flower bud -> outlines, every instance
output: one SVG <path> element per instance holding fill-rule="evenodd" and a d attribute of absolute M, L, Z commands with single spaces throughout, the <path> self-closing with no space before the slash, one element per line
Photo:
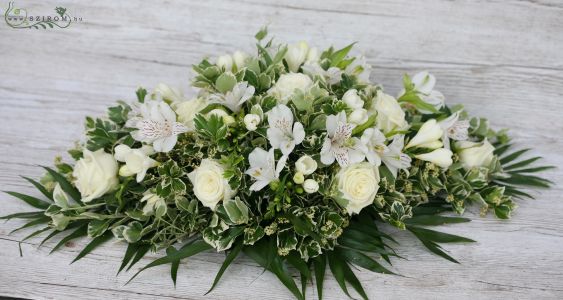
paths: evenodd
<path fill-rule="evenodd" d="M 317 192 L 319 188 L 319 184 L 315 180 L 311 179 L 308 179 L 304 181 L 303 186 L 305 192 L 310 193 L 308 194 Z"/>
<path fill-rule="evenodd" d="M 311 157 L 307 155 L 305 155 L 301 157 L 296 161 L 295 166 L 296 170 L 304 175 L 309 175 L 313 173 L 317 168 L 317 162 Z"/>
<path fill-rule="evenodd" d="M 353 109 L 358 109 L 363 108 L 364 102 L 357 93 L 357 89 L 352 89 L 348 91 L 343 95 L 342 99 L 346 104 L 349 107 Z"/>
<path fill-rule="evenodd" d="M 305 179 L 304 178 L 304 174 L 302 172 L 298 172 L 293 176 L 293 180 L 296 184 L 300 184 L 304 183 Z"/>
<path fill-rule="evenodd" d="M 252 131 L 256 130 L 258 125 L 260 122 L 260 116 L 259 116 L 255 114 L 246 114 L 244 118 L 244 123 L 247 130 Z"/>

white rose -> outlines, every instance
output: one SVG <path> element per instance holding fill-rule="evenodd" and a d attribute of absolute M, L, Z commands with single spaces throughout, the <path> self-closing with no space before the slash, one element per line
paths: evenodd
<path fill-rule="evenodd" d="M 309 175 L 313 173 L 317 169 L 318 165 L 316 161 L 311 157 L 307 155 L 304 155 L 297 160 L 295 164 L 295 167 L 297 171 L 303 173 L 303 175 Z"/>
<path fill-rule="evenodd" d="M 112 155 L 107 153 L 102 149 L 92 152 L 84 148 L 83 153 L 83 157 L 76 164 L 73 171 L 74 183 L 81 194 L 83 202 L 89 202 L 117 188 L 119 181 L 117 176 L 118 168 L 118 164 Z"/>
<path fill-rule="evenodd" d="M 486 139 L 484 141 L 479 143 L 467 141 L 460 141 L 456 143 L 457 153 L 464 168 L 468 170 L 475 167 L 488 167 L 491 163 L 494 156 L 493 152 L 495 149 L 493 145 Z"/>
<path fill-rule="evenodd" d="M 260 121 L 260 116 L 253 114 L 246 114 L 244 118 L 244 123 L 247 130 L 252 131 L 256 130 L 261 120 Z"/>
<path fill-rule="evenodd" d="M 377 113 L 377 127 L 383 131 L 384 133 L 388 133 L 393 131 L 404 130 L 408 129 L 408 124 L 405 119 L 405 114 L 398 102 L 391 96 L 380 91 L 377 95 L 374 102 L 372 107 Z"/>
<path fill-rule="evenodd" d="M 193 186 L 193 192 L 200 202 L 205 206 L 214 210 L 217 204 L 221 201 L 229 200 L 234 195 L 234 191 L 230 187 L 227 179 L 224 178 L 223 174 L 225 170 L 221 164 L 214 160 L 208 159 L 201 160 L 200 166 L 187 175 Z"/>
<path fill-rule="evenodd" d="M 272 95 L 278 99 L 279 103 L 286 104 L 296 89 L 306 93 L 313 85 L 313 81 L 307 75 L 300 73 L 288 73 L 280 76 L 280 77 L 272 88 L 269 89 L 268 94 Z"/>
<path fill-rule="evenodd" d="M 337 183 L 338 190 L 341 194 L 342 198 L 347 201 L 345 207 L 349 214 L 358 213 L 365 207 L 373 203 L 379 187 L 379 183 L 380 179 L 379 172 L 377 167 L 367 162 L 361 162 L 341 169 L 337 175 Z"/>
<path fill-rule="evenodd" d="M 365 123 L 368 119 L 368 113 L 366 109 L 361 108 L 355 110 L 349 115 L 348 120 L 350 123 L 358 125 Z"/>
<path fill-rule="evenodd" d="M 304 63 L 307 58 L 309 47 L 307 43 L 303 41 L 299 42 L 299 43 L 287 46 L 287 51 L 284 58 L 288 66 L 289 72 L 297 72 L 300 66 Z"/>
<path fill-rule="evenodd" d="M 175 104 L 174 109 L 178 117 L 178 121 L 182 123 L 190 129 L 194 129 L 193 119 L 198 113 L 206 107 L 208 103 L 205 99 L 201 98 L 197 98 L 187 101 L 183 101 Z"/>
<path fill-rule="evenodd" d="M 440 140 L 443 134 L 443 130 L 439 124 L 437 123 L 435 119 L 430 119 L 423 124 L 417 133 L 409 142 L 404 149 L 414 147 L 434 149 L 440 148 L 444 145 Z"/>
<path fill-rule="evenodd" d="M 313 193 L 317 192 L 319 188 L 319 186 L 318 182 L 312 179 L 306 179 L 303 184 L 303 188 L 305 191 L 305 192 L 310 194 Z"/>
<path fill-rule="evenodd" d="M 233 117 L 227 113 L 227 112 L 222 109 L 214 109 L 207 113 L 207 116 L 215 115 L 219 117 L 224 121 L 222 122 L 228 126 L 232 125 L 235 121 L 234 117 Z"/>
<path fill-rule="evenodd" d="M 350 109 L 358 109 L 363 108 L 364 104 L 364 102 L 358 94 L 356 89 L 350 89 L 352 90 L 348 90 L 343 96 L 342 99 Z"/>
<path fill-rule="evenodd" d="M 240 51 L 237 51 L 233 53 L 232 57 L 233 61 L 237 68 L 239 70 L 245 67 L 249 56 L 245 53 Z"/>
<path fill-rule="evenodd" d="M 441 148 L 428 153 L 420 154 L 419 155 L 415 155 L 416 158 L 421 160 L 428 161 L 443 168 L 448 168 L 453 163 L 452 158 L 452 154 L 453 154 L 449 149 Z"/>
<path fill-rule="evenodd" d="M 119 170 L 119 175 L 125 177 L 130 176 L 136 174 L 136 181 L 141 182 L 144 178 L 148 169 L 154 167 L 158 165 L 157 161 L 153 160 L 148 156 L 154 154 L 154 149 L 150 146 L 144 146 L 138 149 L 133 149 L 126 145 L 117 145 L 114 150 L 114 156 L 116 160 L 125 163 Z"/>
<path fill-rule="evenodd" d="M 232 69 L 233 64 L 233 60 L 231 56 L 227 54 L 228 55 L 223 55 L 218 57 L 216 64 L 218 67 L 226 71 L 231 71 Z"/>

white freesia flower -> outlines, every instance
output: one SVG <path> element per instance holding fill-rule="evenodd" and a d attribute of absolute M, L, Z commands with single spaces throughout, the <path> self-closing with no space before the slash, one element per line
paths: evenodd
<path fill-rule="evenodd" d="M 283 104 L 279 104 L 267 113 L 268 117 L 269 128 L 267 130 L 267 136 L 270 143 L 274 149 L 281 149 L 283 155 L 287 156 L 293 151 L 294 147 L 302 142 L 305 137 L 305 132 L 303 126 L 300 122 L 293 122 L 293 114 L 290 108 Z"/>
<path fill-rule="evenodd" d="M 366 146 L 366 150 L 365 154 L 368 161 L 374 165 L 379 166 L 381 165 L 381 160 L 385 153 L 389 152 L 388 148 L 385 144 L 386 138 L 380 130 L 376 128 L 367 128 L 363 133 L 361 137 L 361 142 Z"/>
<path fill-rule="evenodd" d="M 346 115 L 345 112 L 341 112 L 337 115 L 331 115 L 327 116 L 326 125 L 327 133 L 321 151 L 321 161 L 323 164 L 330 165 L 336 160 L 340 166 L 345 166 L 363 161 L 365 157 L 365 147 L 358 138 L 351 137 L 355 125 L 347 123 Z"/>
<path fill-rule="evenodd" d="M 355 109 L 349 116 L 348 118 L 349 122 L 354 124 L 356 125 L 360 125 L 364 123 L 368 120 L 368 112 L 366 109 L 360 108 L 359 109 Z"/>
<path fill-rule="evenodd" d="M 486 138 L 484 141 L 480 142 L 460 141 L 455 144 L 458 156 L 459 154 L 460 161 L 465 169 L 468 170 L 475 167 L 488 167 L 491 163 L 494 157 L 494 153 L 495 148 Z"/>
<path fill-rule="evenodd" d="M 150 146 L 144 146 L 138 149 L 133 149 L 126 145 L 117 145 L 114 150 L 114 156 L 116 160 L 125 163 L 119 170 L 119 175 L 125 177 L 130 176 L 136 174 L 136 181 L 141 182 L 144 178 L 148 169 L 157 166 L 159 163 L 148 156 L 154 154 L 154 149 Z"/>
<path fill-rule="evenodd" d="M 246 82 L 239 82 L 234 86 L 232 90 L 227 92 L 224 94 L 212 94 L 210 97 L 210 103 L 217 103 L 221 104 L 225 106 L 235 113 L 239 112 L 243 104 L 253 96 L 255 91 L 254 87 Z"/>
<path fill-rule="evenodd" d="M 304 155 L 297 160 L 295 164 L 295 167 L 298 172 L 300 172 L 304 175 L 309 175 L 315 172 L 318 166 L 316 161 L 311 157 L 307 155 Z"/>
<path fill-rule="evenodd" d="M 232 69 L 233 63 L 233 59 L 230 54 L 229 56 L 227 53 L 227 55 L 223 55 L 218 57 L 216 63 L 217 66 L 222 69 L 226 71 L 231 71 Z"/>
<path fill-rule="evenodd" d="M 444 132 L 443 131 L 442 139 L 445 148 L 450 149 L 450 139 L 459 141 L 463 141 L 468 139 L 468 130 L 470 125 L 468 120 L 464 120 L 460 121 L 459 118 L 459 112 L 452 113 L 452 115 L 438 123 Z"/>
<path fill-rule="evenodd" d="M 377 127 L 382 130 L 386 134 L 395 131 L 402 131 L 408 129 L 409 125 L 405 119 L 405 114 L 401 107 L 395 98 L 391 96 L 380 91 L 379 90 L 376 96 L 372 105 L 372 111 L 377 112 L 377 116 L 376 121 Z"/>
<path fill-rule="evenodd" d="M 338 191 L 341 193 L 341 198 L 347 201 L 345 207 L 347 211 L 351 216 L 354 213 L 358 214 L 363 208 L 372 204 L 379 188 L 380 177 L 378 167 L 366 162 L 353 164 L 340 170 L 336 175 Z"/>
<path fill-rule="evenodd" d="M 443 134 L 443 130 L 442 129 L 435 119 L 430 119 L 423 124 L 415 136 L 408 143 L 405 148 L 416 147 L 423 148 L 436 149 L 442 147 L 442 143 L 440 140 Z"/>
<path fill-rule="evenodd" d="M 394 177 L 397 177 L 398 170 L 403 170 L 407 171 L 411 164 L 411 158 L 407 155 L 402 152 L 404 145 L 404 135 L 396 135 L 391 143 L 387 147 L 388 150 L 383 152 L 382 160 L 385 165 L 390 171 Z"/>
<path fill-rule="evenodd" d="M 165 84 L 161 83 L 157 85 L 153 91 L 153 95 L 159 95 L 163 100 L 168 102 L 169 103 L 174 103 L 181 102 L 185 100 L 183 94 L 179 89 L 173 88 Z"/>
<path fill-rule="evenodd" d="M 259 116 L 255 114 L 246 114 L 244 118 L 244 123 L 247 130 L 252 131 L 256 130 L 261 121 Z"/>
<path fill-rule="evenodd" d="M 303 188 L 305 192 L 310 194 L 313 193 L 317 192 L 319 190 L 319 186 L 318 182 L 313 179 L 308 179 L 303 182 Z"/>
<path fill-rule="evenodd" d="M 177 135 L 185 132 L 189 130 L 185 125 L 176 121 L 176 115 L 169 105 L 162 101 L 154 101 L 150 100 L 140 105 L 139 110 L 136 116 L 129 119 L 126 124 L 127 127 L 135 128 L 138 130 L 131 132 L 131 136 L 138 141 L 153 145 L 154 150 L 158 152 L 168 152 L 173 149 L 177 141 Z"/>
<path fill-rule="evenodd" d="M 276 165 L 274 155 L 274 147 L 268 151 L 261 148 L 255 148 L 249 155 L 248 159 L 249 159 L 250 168 L 244 173 L 249 175 L 256 180 L 250 187 L 250 190 L 255 191 L 259 191 L 271 182 L 279 179 L 279 173 L 283 170 L 288 156 L 282 156 Z"/>
<path fill-rule="evenodd" d="M 453 163 L 452 159 L 452 155 L 453 153 L 448 149 L 442 148 L 438 148 L 440 149 L 436 149 L 431 152 L 417 155 L 415 155 L 416 158 L 421 160 L 428 161 L 437 165 L 442 168 L 448 168 Z"/>
<path fill-rule="evenodd" d="M 198 113 L 208 106 L 208 102 L 203 98 L 196 98 L 191 100 L 178 102 L 173 103 L 172 106 L 174 110 L 178 116 L 178 121 L 185 125 L 189 130 L 194 130 L 194 125 L 193 120 Z"/>
<path fill-rule="evenodd" d="M 307 43 L 303 41 L 287 46 L 287 51 L 284 58 L 288 66 L 289 72 L 297 72 L 302 64 L 306 61 L 309 51 L 309 47 Z"/>
<path fill-rule="evenodd" d="M 112 154 L 105 153 L 103 149 L 92 152 L 87 149 L 83 149 L 83 157 L 76 164 L 73 171 L 74 183 L 82 197 L 82 202 L 89 202 L 117 188 L 119 181 L 117 176 L 118 170 L 118 165 Z"/>
<path fill-rule="evenodd" d="M 295 90 L 299 90 L 304 93 L 305 93 L 313 86 L 313 82 L 310 77 L 304 74 L 300 73 L 289 73 L 281 75 L 273 87 L 268 90 L 268 94 L 269 94 L 275 97 L 280 101 L 278 102 L 286 105 L 293 94 Z"/>
<path fill-rule="evenodd" d="M 302 67 L 304 73 L 313 76 L 317 75 L 324 79 L 329 85 L 333 85 L 338 83 L 341 81 L 341 77 L 343 72 L 342 70 L 336 67 L 331 67 L 325 70 L 316 62 L 309 63 L 305 63 Z"/>
<path fill-rule="evenodd" d="M 417 73 L 413 76 L 411 80 L 414 85 L 415 90 L 416 90 L 423 101 L 434 106 L 438 110 L 445 105 L 445 99 L 444 95 L 440 92 L 434 89 L 435 83 L 436 85 L 436 80 L 434 76 L 426 71 Z M 422 109 L 421 112 L 424 113 L 430 113 L 432 112 Z"/>
<path fill-rule="evenodd" d="M 224 167 L 217 161 L 210 159 L 202 159 L 200 166 L 187 175 L 193 186 L 193 192 L 200 202 L 205 206 L 213 210 L 219 202 L 229 200 L 236 193 L 231 188 L 227 179 L 222 175 L 225 171 Z"/>
<path fill-rule="evenodd" d="M 363 108 L 364 104 L 364 102 L 358 94 L 356 89 L 351 89 L 347 91 L 346 91 L 342 98 L 342 99 L 350 109 L 359 109 Z"/>

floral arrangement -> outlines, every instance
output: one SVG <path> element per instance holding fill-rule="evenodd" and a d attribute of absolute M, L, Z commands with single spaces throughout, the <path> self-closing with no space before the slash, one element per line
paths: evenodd
<path fill-rule="evenodd" d="M 461 106 L 446 106 L 443 94 L 435 89 L 436 78 L 427 72 L 403 76 L 404 89 L 395 97 L 385 93 L 381 86 L 369 83 L 370 67 L 363 58 L 349 55 L 353 44 L 338 50 L 331 48 L 321 52 L 303 42 L 289 46 L 266 40 L 267 30 L 256 33 L 257 53 L 253 56 L 240 52 L 204 60 L 194 66 L 193 86 L 198 89 L 197 98 L 188 100 L 179 90 L 160 84 L 150 94 L 143 88 L 137 89 L 135 103 L 120 102 L 109 110 L 106 118 L 86 118 L 86 140 L 68 152 L 75 162 L 68 164 L 58 158 L 40 181 L 25 178 L 41 192 L 43 199 L 15 192 L 7 192 L 40 210 L 9 215 L 2 219 L 20 218 L 29 220 L 20 229 L 45 225 L 24 239 L 50 232 L 41 244 L 56 236 L 62 236 L 53 252 L 70 240 L 86 236 L 91 240 L 73 261 L 80 259 L 108 240 L 115 239 L 128 244 L 119 271 L 132 268 L 148 251 L 165 250 L 165 255 L 140 269 L 133 277 L 148 268 L 169 263 L 174 284 L 181 260 L 210 249 L 227 254 L 210 290 L 214 288 L 230 264 L 243 252 L 277 277 L 297 299 L 304 299 L 307 282 L 315 280 L 318 296 L 322 298 L 324 276 L 327 266 L 347 296 L 351 287 L 363 298 L 368 298 L 352 269 L 353 265 L 375 272 L 393 274 L 389 269 L 392 257 L 399 257 L 395 240 L 379 226 L 385 224 L 410 232 L 430 251 L 452 262 L 458 262 L 442 249 L 444 243 L 473 241 L 467 238 L 432 230 L 428 226 L 470 221 L 460 216 L 469 205 L 479 206 L 483 215 L 489 212 L 502 219 L 509 218 L 517 198 L 532 198 L 522 187 L 548 187 L 552 182 L 532 174 L 551 168 L 529 166 L 540 158 L 521 159 L 526 150 L 511 152 L 511 145 L 505 131 L 492 131 L 484 118 L 469 118 Z M 301 276 L 301 289 L 292 278 L 295 271 Z"/>

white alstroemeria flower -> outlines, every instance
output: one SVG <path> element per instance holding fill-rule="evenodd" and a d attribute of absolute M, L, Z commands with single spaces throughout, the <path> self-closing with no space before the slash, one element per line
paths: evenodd
<path fill-rule="evenodd" d="M 279 174 L 283 169 L 287 160 L 287 156 L 282 156 L 276 166 L 274 155 L 274 147 L 268 151 L 261 148 L 255 148 L 249 155 L 250 168 L 244 173 L 249 175 L 256 180 L 250 187 L 250 190 L 255 191 L 259 191 L 271 182 L 279 179 Z"/>
<path fill-rule="evenodd" d="M 293 122 L 293 114 L 290 108 L 283 104 L 279 104 L 267 113 L 268 117 L 269 128 L 267 130 L 267 136 L 273 149 L 280 149 L 285 157 L 292 152 L 296 145 L 300 144 L 305 139 L 305 132 L 303 126 L 300 122 Z"/>
<path fill-rule="evenodd" d="M 226 94 L 212 94 L 210 97 L 210 103 L 217 103 L 221 104 L 225 106 L 235 113 L 239 112 L 243 104 L 254 95 L 255 89 L 252 85 L 250 85 L 246 82 L 240 82 L 235 85 L 231 91 L 226 92 Z"/>
<path fill-rule="evenodd" d="M 168 152 L 173 149 L 177 141 L 177 136 L 182 133 L 187 132 L 188 128 L 183 124 L 176 121 L 176 115 L 169 105 L 162 101 L 155 101 L 149 100 L 139 106 L 137 111 L 131 113 L 135 116 L 129 119 L 126 124 L 127 127 L 138 129 L 130 133 L 135 140 L 152 145 L 155 151 L 160 152 Z"/>
<path fill-rule="evenodd" d="M 424 148 L 434 149 L 441 148 L 443 144 L 440 140 L 443 134 L 443 130 L 437 123 L 435 119 L 430 119 L 423 124 L 415 136 L 408 143 L 405 148 L 415 147 Z"/>
<path fill-rule="evenodd" d="M 365 156 L 365 147 L 358 138 L 351 137 L 355 125 L 347 122 L 346 116 L 345 112 L 341 112 L 337 115 L 331 115 L 327 116 L 326 125 L 327 133 L 321 151 L 321 162 L 326 165 L 330 165 L 336 160 L 340 166 L 348 166 L 349 164 L 358 163 L 364 160 Z"/>
<path fill-rule="evenodd" d="M 157 166 L 159 163 L 148 156 L 154 154 L 154 151 L 152 147 L 146 145 L 141 148 L 133 149 L 126 145 L 117 145 L 114 150 L 114 156 L 116 160 L 125 163 L 119 170 L 119 175 L 125 177 L 130 176 L 136 174 L 136 180 L 139 184 L 144 178 L 148 169 Z"/>
<path fill-rule="evenodd" d="M 448 149 L 443 148 L 439 148 L 432 151 L 432 152 L 416 155 L 414 156 L 418 159 L 430 162 L 440 167 L 445 169 L 452 165 L 453 162 L 452 159 L 453 152 Z"/>
<path fill-rule="evenodd" d="M 384 134 L 380 130 L 376 128 L 367 128 L 363 133 L 361 137 L 361 142 L 366 146 L 366 150 L 365 154 L 368 161 L 373 165 L 380 166 L 382 157 L 389 151 L 388 147 L 385 144 L 386 138 Z"/>
<path fill-rule="evenodd" d="M 457 141 L 463 141 L 468 139 L 468 130 L 470 125 L 468 120 L 463 120 L 459 121 L 459 112 L 455 112 L 450 116 L 442 121 L 438 122 L 443 131 L 442 140 L 445 148 L 450 150 L 450 143 L 449 138 Z"/>
<path fill-rule="evenodd" d="M 434 106 L 438 110 L 442 108 L 445 104 L 445 99 L 444 95 L 440 92 L 433 89 L 436 83 L 436 79 L 433 75 L 426 71 L 423 71 L 416 74 L 412 77 L 411 81 L 414 85 L 415 90 L 416 90 L 423 101 Z M 432 112 L 424 110 L 419 110 L 423 113 L 432 113 Z"/>
<path fill-rule="evenodd" d="M 387 146 L 388 150 L 383 153 L 382 160 L 383 162 L 390 171 L 394 177 L 397 177 L 398 170 L 402 169 L 406 170 L 410 167 L 411 163 L 411 158 L 407 155 L 402 152 L 404 145 L 404 135 L 396 135 L 391 143 Z"/>
<path fill-rule="evenodd" d="M 341 82 L 342 70 L 336 67 L 330 67 L 328 70 L 324 70 L 317 62 L 312 62 L 310 63 L 305 63 L 302 67 L 304 73 L 313 76 L 317 75 L 324 79 L 329 85 L 333 85 Z"/>

